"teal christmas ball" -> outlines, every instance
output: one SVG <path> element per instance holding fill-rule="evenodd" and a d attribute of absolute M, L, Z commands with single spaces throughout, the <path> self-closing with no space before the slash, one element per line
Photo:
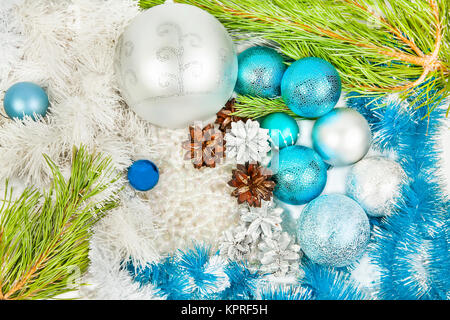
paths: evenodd
<path fill-rule="evenodd" d="M 46 115 L 49 105 L 49 100 L 45 91 L 38 85 L 31 82 L 19 82 L 10 87 L 6 92 L 4 98 L 4 107 L 5 111 L 10 118 L 22 119 L 26 116 L 30 116 L 35 121 L 35 115 L 39 115 L 43 117 Z"/>
<path fill-rule="evenodd" d="M 282 56 L 274 49 L 266 47 L 257 46 L 247 49 L 238 55 L 238 75 L 235 90 L 238 94 L 253 96 L 257 96 L 265 98 L 272 98 L 280 95 L 280 86 L 283 75 L 286 69 Z"/>
<path fill-rule="evenodd" d="M 298 220 L 298 238 L 300 246 L 307 257 L 315 263 L 327 266 L 340 267 L 346 266 L 354 262 L 362 255 L 368 244 L 370 235 L 370 229 L 368 217 L 362 208 L 353 200 L 346 196 L 338 194 L 333 194 L 329 195 L 323 195 L 310 202 L 303 210 Z"/>
<path fill-rule="evenodd" d="M 300 130 L 296 120 L 292 117 L 285 113 L 274 113 L 270 114 L 264 118 L 261 122 L 261 128 L 269 129 L 269 134 L 272 144 L 281 148 L 293 145 L 295 144 L 298 138 Z"/>
<path fill-rule="evenodd" d="M 289 204 L 297 205 L 304 204 L 319 196 L 326 184 L 327 178 L 327 167 L 319 155 L 312 149 L 302 146 L 295 145 L 281 149 L 278 155 L 278 159 L 273 156 L 270 166 L 274 173 L 273 179 L 276 183 L 274 194 L 278 199 Z"/>
<path fill-rule="evenodd" d="M 152 162 L 148 160 L 137 160 L 129 167 L 127 177 L 131 186 L 139 191 L 147 191 L 151 189 L 158 183 L 159 179 L 159 171 L 156 165 Z"/>
<path fill-rule="evenodd" d="M 315 118 L 323 116 L 335 107 L 341 95 L 341 82 L 339 74 L 332 64 L 322 59 L 314 57 L 307 57 L 294 62 L 286 71 L 281 82 L 281 95 L 286 105 L 297 115 L 308 118 Z"/>

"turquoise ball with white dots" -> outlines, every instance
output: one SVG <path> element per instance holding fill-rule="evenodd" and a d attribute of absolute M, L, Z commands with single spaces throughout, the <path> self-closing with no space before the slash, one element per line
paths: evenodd
<path fill-rule="evenodd" d="M 282 56 L 274 49 L 266 47 L 257 46 L 247 49 L 238 55 L 238 75 L 235 90 L 238 93 L 242 95 L 255 96 L 266 98 L 273 98 L 280 95 L 280 87 L 282 78 L 286 68 Z"/>
<path fill-rule="evenodd" d="M 261 122 L 261 128 L 268 129 L 270 138 L 273 145 L 282 148 L 296 144 L 300 131 L 297 121 L 289 115 L 285 113 L 279 112 L 281 113 L 274 113 L 270 114 L 264 118 Z"/>

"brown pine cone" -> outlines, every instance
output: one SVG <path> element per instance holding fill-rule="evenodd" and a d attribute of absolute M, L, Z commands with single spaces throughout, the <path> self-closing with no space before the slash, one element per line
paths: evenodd
<path fill-rule="evenodd" d="M 226 130 L 231 128 L 231 124 L 232 122 L 236 122 L 240 120 L 246 122 L 247 119 L 232 115 L 231 114 L 237 111 L 235 107 L 235 102 L 236 102 L 235 98 L 231 98 L 226 104 L 225 107 L 220 110 L 217 114 L 217 118 L 215 122 L 215 123 L 219 124 L 219 128 L 222 132 L 226 132 Z"/>
<path fill-rule="evenodd" d="M 225 143 L 222 132 L 214 128 L 214 124 L 209 124 L 202 129 L 199 125 L 189 127 L 189 140 L 183 142 L 182 147 L 187 150 L 184 159 L 187 160 L 192 160 L 194 168 L 199 169 L 204 166 L 214 168 L 216 164 L 220 163 L 225 156 Z"/>
<path fill-rule="evenodd" d="M 249 164 L 248 162 L 244 165 L 238 164 L 236 169 L 232 170 L 233 178 L 227 183 L 231 186 L 236 188 L 232 193 L 232 195 L 238 198 L 238 203 L 241 204 L 247 202 L 249 206 L 257 207 L 261 207 L 261 200 L 270 201 L 275 186 L 275 182 L 270 180 L 272 173 L 269 169 L 263 167 L 258 164 Z"/>

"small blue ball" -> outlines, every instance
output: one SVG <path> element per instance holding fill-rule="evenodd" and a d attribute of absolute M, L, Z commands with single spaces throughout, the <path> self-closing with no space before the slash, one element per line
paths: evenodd
<path fill-rule="evenodd" d="M 341 267 L 349 265 L 359 258 L 363 253 L 369 241 L 370 233 L 370 227 L 368 217 L 362 208 L 353 200 L 346 196 L 338 194 L 323 195 L 310 202 L 303 210 L 298 220 L 298 235 L 299 243 L 306 256 L 314 262 L 323 265 L 337 267 Z"/>
<path fill-rule="evenodd" d="M 285 113 L 274 113 L 270 114 L 264 118 L 261 122 L 261 128 L 269 129 L 269 135 L 273 144 L 281 149 L 282 148 L 295 144 L 298 138 L 299 132 L 299 127 L 296 120 L 292 117 Z"/>
<path fill-rule="evenodd" d="M 274 172 L 274 180 L 276 184 L 274 191 L 274 195 L 280 200 L 289 204 L 298 205 L 306 203 L 320 195 L 324 188 L 327 180 L 327 167 L 318 154 L 312 149 L 302 146 L 289 146 L 280 150 L 278 159 L 278 163 L 273 163 L 276 159 L 272 159 L 271 167 Z"/>
<path fill-rule="evenodd" d="M 151 189 L 158 183 L 159 177 L 159 171 L 156 165 L 152 162 L 148 160 L 137 160 L 129 167 L 127 176 L 130 184 L 134 188 L 139 191 L 147 191 Z"/>
<path fill-rule="evenodd" d="M 265 98 L 272 98 L 280 95 L 280 86 L 283 75 L 286 69 L 286 65 L 283 63 L 283 59 L 279 53 L 275 50 L 270 48 L 256 46 L 258 47 L 252 47 L 239 54 L 238 59 L 238 76 L 235 91 L 242 95 L 259 96 Z"/>
<path fill-rule="evenodd" d="M 39 86 L 30 82 L 21 82 L 13 85 L 6 92 L 4 98 L 4 107 L 5 111 L 10 118 L 17 118 L 22 120 L 25 116 L 29 116 L 35 121 L 35 115 L 39 115 L 43 117 L 46 115 L 49 105 L 49 100 L 45 91 Z"/>
<path fill-rule="evenodd" d="M 289 108 L 297 115 L 308 118 L 317 118 L 327 113 L 336 106 L 341 94 L 341 82 L 340 77 L 336 69 L 328 62 L 322 59 L 313 57 L 308 57 L 294 62 L 286 71 L 283 77 L 281 85 L 281 94 L 284 101 Z"/>

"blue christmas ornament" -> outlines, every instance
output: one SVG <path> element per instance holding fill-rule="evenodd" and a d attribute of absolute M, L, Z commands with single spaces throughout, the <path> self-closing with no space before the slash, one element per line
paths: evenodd
<path fill-rule="evenodd" d="M 34 120 L 36 115 L 45 116 L 49 106 L 49 101 L 46 92 L 39 86 L 30 82 L 22 82 L 12 85 L 6 92 L 4 98 L 4 107 L 5 111 L 10 118 L 15 118 L 22 119 L 26 116 L 30 116 Z"/>
<path fill-rule="evenodd" d="M 274 195 L 280 200 L 289 204 L 298 205 L 306 203 L 317 197 L 324 189 L 327 179 L 327 167 L 318 154 L 312 149 L 302 146 L 295 145 L 284 148 L 280 150 L 277 161 L 276 157 L 272 158 L 271 164 L 271 168 L 274 172 L 274 180 L 276 184 L 274 191 Z"/>
<path fill-rule="evenodd" d="M 299 243 L 306 256 L 315 263 L 328 266 L 341 267 L 351 264 L 361 256 L 368 244 L 370 233 L 369 221 L 363 209 L 353 200 L 346 196 L 338 194 L 324 195 L 312 201 L 303 209 L 298 221 L 298 235 Z"/>
<path fill-rule="evenodd" d="M 258 96 L 266 98 L 272 98 L 280 95 L 280 86 L 283 75 L 286 69 L 286 67 L 281 56 L 276 50 L 266 47 L 252 47 L 239 54 L 238 59 L 238 76 L 235 91 L 243 95 Z"/>
<path fill-rule="evenodd" d="M 133 163 L 128 170 L 128 175 L 127 175 L 129 182 L 133 188 L 139 191 L 147 191 L 151 189 L 158 183 L 159 177 L 159 171 L 156 165 L 152 162 L 148 160 L 138 160 Z"/>
<path fill-rule="evenodd" d="M 269 135 L 273 144 L 282 148 L 295 144 L 298 138 L 299 132 L 299 127 L 295 119 L 285 113 L 272 113 L 264 118 L 261 122 L 261 128 L 269 129 Z"/>
<path fill-rule="evenodd" d="M 281 83 L 281 94 L 284 101 L 289 108 L 295 113 L 300 116 L 308 118 L 317 118 L 327 113 L 336 106 L 341 94 L 341 81 L 337 70 L 328 62 L 322 59 L 313 57 L 308 57 L 295 62 L 286 70 Z"/>

